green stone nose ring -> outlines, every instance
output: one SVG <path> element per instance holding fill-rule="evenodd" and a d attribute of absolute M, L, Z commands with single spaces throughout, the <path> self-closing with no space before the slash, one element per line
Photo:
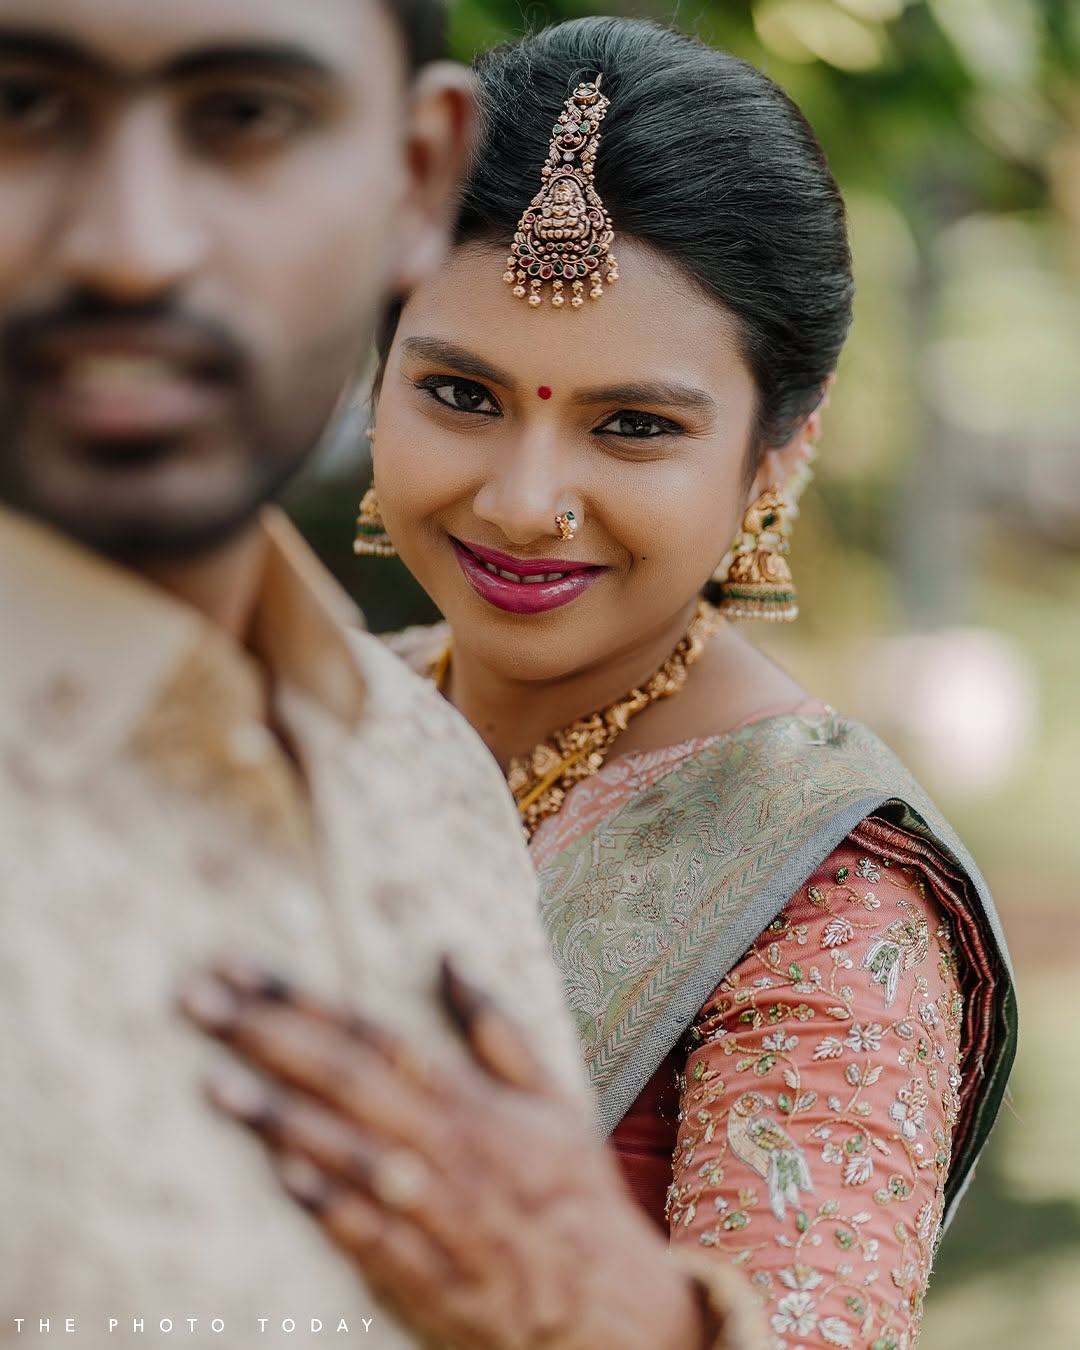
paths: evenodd
<path fill-rule="evenodd" d="M 567 511 L 556 515 L 555 522 L 559 539 L 564 542 L 573 539 L 578 529 L 578 521 L 573 511 Z"/>

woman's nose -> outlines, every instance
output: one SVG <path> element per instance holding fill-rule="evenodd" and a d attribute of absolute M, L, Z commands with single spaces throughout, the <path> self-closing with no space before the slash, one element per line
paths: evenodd
<path fill-rule="evenodd" d="M 519 448 L 517 453 L 501 458 L 477 493 L 474 502 L 474 514 L 497 528 L 509 542 L 523 547 L 544 538 L 559 538 L 558 515 L 578 505 L 570 470 L 570 457 L 553 447 L 532 446 Z"/>

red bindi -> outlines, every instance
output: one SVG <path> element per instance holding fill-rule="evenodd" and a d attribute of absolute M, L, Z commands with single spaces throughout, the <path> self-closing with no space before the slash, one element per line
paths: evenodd
<path fill-rule="evenodd" d="M 552 389 L 545 385 L 541 385 L 537 391 L 538 397 L 543 400 L 549 400 L 552 396 Z"/>

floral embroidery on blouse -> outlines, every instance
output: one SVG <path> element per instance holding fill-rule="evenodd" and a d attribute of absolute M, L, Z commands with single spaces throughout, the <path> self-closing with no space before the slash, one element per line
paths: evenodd
<path fill-rule="evenodd" d="M 680 1117 L 668 1211 L 672 1242 L 715 1249 L 746 1271 L 764 1304 L 776 1350 L 822 1347 L 908 1350 L 917 1338 L 926 1283 L 940 1231 L 953 1131 L 958 1115 L 963 1007 L 948 926 L 920 871 L 865 852 L 849 839 L 839 847 L 716 990 L 687 1034 L 685 1072 L 679 1075 Z"/>

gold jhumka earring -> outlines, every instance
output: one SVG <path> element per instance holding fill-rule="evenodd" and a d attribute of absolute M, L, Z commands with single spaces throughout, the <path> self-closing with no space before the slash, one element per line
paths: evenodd
<path fill-rule="evenodd" d="M 388 532 L 382 517 L 374 485 L 365 494 L 360 503 L 353 548 L 355 555 L 389 558 L 397 556 L 396 550 Z"/>
<path fill-rule="evenodd" d="M 764 491 L 748 509 L 743 519 L 741 532 L 731 552 L 727 567 L 722 563 L 714 578 L 721 588 L 720 612 L 731 618 L 791 621 L 798 616 L 797 594 L 787 556 L 790 550 L 788 508 L 775 488 Z"/>
<path fill-rule="evenodd" d="M 388 558 L 396 557 L 397 553 L 382 517 L 374 484 L 364 495 L 359 506 L 353 549 L 355 555 Z M 369 429 L 366 434 L 369 441 L 374 443 L 375 430 Z"/>
<path fill-rule="evenodd" d="M 732 618 L 790 621 L 798 617 L 798 599 L 788 559 L 792 525 L 799 512 L 799 502 L 812 477 L 822 416 L 828 404 L 830 387 L 834 377 L 830 375 L 818 404 L 808 418 L 799 445 L 795 463 L 786 480 L 782 496 L 775 486 L 762 494 L 745 513 L 740 534 L 712 578 L 720 592 L 719 611 Z"/>
<path fill-rule="evenodd" d="M 594 169 L 599 140 L 599 128 L 610 103 L 600 92 L 601 75 L 593 81 L 580 84 L 565 104 L 554 127 L 547 161 L 542 170 L 542 186 L 518 222 L 503 280 L 513 288 L 513 294 L 537 308 L 542 302 L 541 289 L 550 282 L 552 307 L 564 307 L 569 287 L 570 306 L 580 309 L 587 285 L 591 299 L 602 298 L 605 280 L 610 285 L 618 279 L 618 265 L 610 250 L 613 237 L 612 221 L 594 187 Z"/>

